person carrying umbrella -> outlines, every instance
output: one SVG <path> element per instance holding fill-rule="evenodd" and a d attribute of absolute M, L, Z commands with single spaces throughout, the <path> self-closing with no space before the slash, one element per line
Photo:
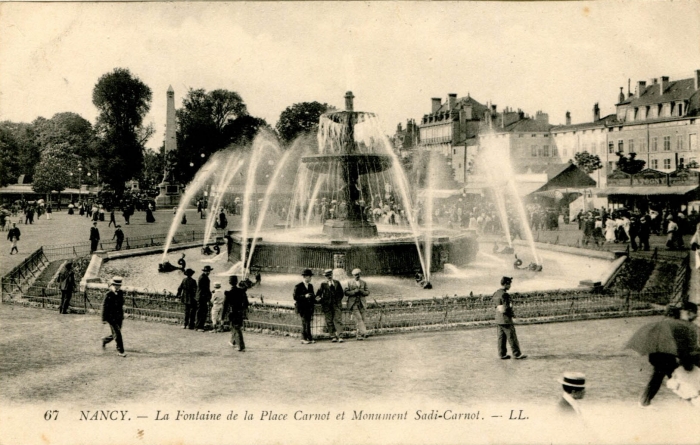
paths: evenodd
<path fill-rule="evenodd" d="M 700 349 L 698 343 L 697 327 L 692 323 L 697 317 L 697 305 L 686 301 L 678 319 L 673 315 L 662 320 L 642 326 L 627 343 L 626 348 L 648 356 L 649 363 L 653 366 L 653 373 L 642 395 L 639 403 L 643 407 L 649 406 L 652 400 L 660 388 L 665 376 L 670 378 L 679 364 L 689 371 L 693 369 L 695 363 L 700 355 Z"/>

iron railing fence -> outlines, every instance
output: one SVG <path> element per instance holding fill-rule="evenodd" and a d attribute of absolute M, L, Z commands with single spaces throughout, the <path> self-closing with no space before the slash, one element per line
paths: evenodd
<path fill-rule="evenodd" d="M 4 276 L 2 277 L 0 285 L 0 292 L 4 301 L 6 295 L 20 295 L 28 290 L 31 285 L 30 283 L 39 276 L 43 270 L 50 262 L 46 255 L 41 247 L 33 252 Z"/>
<path fill-rule="evenodd" d="M 666 294 L 643 292 L 610 292 L 598 293 L 582 291 L 563 291 L 546 293 L 512 294 L 517 322 L 526 323 L 596 318 L 606 318 L 658 313 L 662 311 L 661 307 L 652 303 L 661 298 L 671 298 Z M 441 329 L 462 326 L 478 326 L 491 324 L 494 317 L 494 309 L 490 296 L 436 298 L 431 300 L 405 301 L 383 301 L 370 303 L 365 313 L 365 322 L 368 329 L 374 332 L 427 329 Z M 126 291 L 124 310 L 128 317 L 170 323 L 184 323 L 184 306 L 175 295 L 169 293 Z M 254 302 L 250 307 L 245 325 L 249 329 L 274 333 L 297 335 L 301 332 L 300 318 L 292 307 Z M 12 303 L 48 308 L 57 308 L 62 295 L 55 285 L 29 287 L 20 297 L 9 295 Z M 105 290 L 89 288 L 84 292 L 76 293 L 72 298 L 70 308 L 76 313 L 100 314 Z M 323 336 L 325 331 L 325 321 L 321 308 L 317 306 L 312 324 L 313 335 Z M 356 324 L 349 309 L 343 307 L 342 318 L 345 335 L 353 334 Z"/>

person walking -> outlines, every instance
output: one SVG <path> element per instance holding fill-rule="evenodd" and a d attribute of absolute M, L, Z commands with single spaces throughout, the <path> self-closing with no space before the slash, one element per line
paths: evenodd
<path fill-rule="evenodd" d="M 241 281 L 236 284 L 232 279 L 230 282 L 232 286 L 230 290 L 225 292 L 225 312 L 227 312 L 232 332 L 229 344 L 233 347 L 237 345 L 239 353 L 245 351 L 245 344 L 242 332 L 244 321 L 247 317 L 247 312 L 249 305 L 247 294 L 247 285 L 245 281 Z"/>
<path fill-rule="evenodd" d="M 640 218 L 639 227 L 638 225 L 637 235 L 639 239 L 639 249 L 646 251 L 650 250 L 649 240 L 651 231 L 650 223 L 649 221 L 650 219 L 648 215 L 644 215 Z"/>
<path fill-rule="evenodd" d="M 119 356 L 126 357 L 123 342 L 122 332 L 122 327 L 124 315 L 123 309 L 124 301 L 123 291 L 121 289 L 123 279 L 119 276 L 114 276 L 111 281 L 109 290 L 105 296 L 102 307 L 102 322 L 109 324 L 111 331 L 111 335 L 107 336 L 102 339 L 102 348 L 104 349 L 107 344 L 116 339 L 116 346 Z"/>
<path fill-rule="evenodd" d="M 218 283 L 214 283 L 214 289 L 211 300 L 212 304 L 211 313 L 211 317 L 213 328 L 212 333 L 223 332 L 223 314 L 225 298 L 224 292 L 221 288 L 221 283 L 217 282 Z"/>
<path fill-rule="evenodd" d="M 111 225 L 113 224 L 116 228 L 117 226 L 115 214 L 115 210 L 113 206 L 110 212 L 110 220 L 108 226 L 109 227 L 113 226 Z"/>
<path fill-rule="evenodd" d="M 339 281 L 333 279 L 333 271 L 327 268 L 324 273 L 326 280 L 320 286 L 316 294 L 317 297 L 320 301 L 322 309 L 324 313 L 327 328 L 328 332 L 332 339 L 332 342 L 344 342 L 340 335 L 343 331 L 342 316 L 341 306 L 344 295 L 343 289 Z"/>
<path fill-rule="evenodd" d="M 197 282 L 192 277 L 195 272 L 193 269 L 185 269 L 185 276 L 178 288 L 177 295 L 180 299 L 180 301 L 185 307 L 184 320 L 183 329 L 188 329 L 192 330 L 195 329 L 195 320 L 197 305 L 196 297 L 197 291 Z"/>
<path fill-rule="evenodd" d="M 118 251 L 121 250 L 124 239 L 124 234 L 122 230 L 120 225 L 116 225 L 116 228 L 112 239 L 115 240 L 116 238 L 116 244 L 114 249 Z"/>
<path fill-rule="evenodd" d="M 367 332 L 365 322 L 366 298 L 370 293 L 366 282 L 361 279 L 361 269 L 355 267 L 350 274 L 355 278 L 348 280 L 344 293 L 348 298 L 347 302 L 347 306 L 352 312 L 357 327 L 356 340 L 362 340 L 366 339 Z"/>
<path fill-rule="evenodd" d="M 61 302 L 59 308 L 59 314 L 68 314 L 71 299 L 76 285 L 75 276 L 73 268 L 73 262 L 69 260 L 65 265 L 57 280 L 61 294 Z"/>
<path fill-rule="evenodd" d="M 52 207 L 50 203 L 49 203 L 46 208 L 46 214 L 47 220 L 51 220 L 52 218 Z"/>
<path fill-rule="evenodd" d="M 12 228 L 8 232 L 7 238 L 12 244 L 10 255 L 14 253 L 18 253 L 18 243 L 20 239 L 21 231 L 16 227 L 16 223 L 12 223 Z"/>
<path fill-rule="evenodd" d="M 514 313 L 511 298 L 507 291 L 511 288 L 512 277 L 502 277 L 501 282 L 501 288 L 494 293 L 492 300 L 496 310 L 495 318 L 495 322 L 497 326 L 498 350 L 500 359 L 509 359 L 512 357 L 507 354 L 506 344 L 506 340 L 510 343 L 511 349 L 516 359 L 524 359 L 528 356 L 522 354 L 513 321 Z"/>
<path fill-rule="evenodd" d="M 129 206 L 128 205 L 123 208 L 122 215 L 125 220 L 125 224 L 128 225 L 129 225 L 130 222 L 129 221 L 131 215 Z"/>
<path fill-rule="evenodd" d="M 153 223 L 156 221 L 153 214 L 154 208 L 151 203 L 148 203 L 148 205 L 146 209 L 146 222 L 149 223 Z"/>
<path fill-rule="evenodd" d="M 202 273 L 198 279 L 196 296 L 197 304 L 196 321 L 195 326 L 197 331 L 204 332 L 205 325 L 209 314 L 209 304 L 211 300 L 212 293 L 211 292 L 209 274 L 214 269 L 207 265 L 202 269 Z"/>
<path fill-rule="evenodd" d="M 100 238 L 99 229 L 98 231 L 97 225 L 97 221 L 93 221 L 93 226 L 92 228 L 91 226 L 89 239 L 91 243 L 91 249 L 90 253 L 94 253 L 97 249 Z"/>
<path fill-rule="evenodd" d="M 302 337 L 301 344 L 315 343 L 312 336 L 311 330 L 311 326 L 315 305 L 315 297 L 313 285 L 311 281 L 313 273 L 310 269 L 304 269 L 301 274 L 304 280 L 294 286 L 293 296 L 295 303 L 295 307 L 302 320 Z"/>

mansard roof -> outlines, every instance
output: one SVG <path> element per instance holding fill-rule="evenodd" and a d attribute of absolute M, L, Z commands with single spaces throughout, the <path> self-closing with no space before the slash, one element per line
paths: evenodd
<path fill-rule="evenodd" d="M 696 92 L 694 85 L 694 79 L 690 78 L 669 82 L 667 88 L 661 93 L 662 83 L 651 84 L 646 86 L 640 97 L 634 97 L 629 100 L 629 105 L 634 107 L 650 105 L 682 100 L 689 100 Z"/>

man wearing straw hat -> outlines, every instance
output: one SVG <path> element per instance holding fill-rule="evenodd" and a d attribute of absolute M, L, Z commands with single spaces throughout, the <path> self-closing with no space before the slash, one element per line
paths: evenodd
<path fill-rule="evenodd" d="M 585 392 L 585 376 L 583 373 L 573 372 L 566 372 L 558 382 L 562 384 L 563 392 L 558 404 L 558 408 L 561 413 L 572 414 L 581 414 L 580 404 L 579 400 L 583 399 Z"/>
<path fill-rule="evenodd" d="M 514 315 L 511 298 L 507 291 L 511 288 L 512 278 L 503 276 L 501 280 L 501 288 L 494 293 L 492 300 L 496 310 L 495 322 L 497 326 L 498 340 L 498 352 L 501 359 L 509 359 L 512 357 L 507 354 L 506 341 L 510 343 L 511 349 L 516 359 L 524 359 L 528 357 L 521 352 L 513 320 Z"/>
<path fill-rule="evenodd" d="M 351 273 L 355 279 L 348 280 L 344 293 L 348 297 L 347 306 L 352 312 L 355 321 L 357 326 L 356 340 L 365 340 L 367 331 L 365 324 L 365 320 L 364 316 L 366 307 L 366 297 L 370 293 L 366 282 L 360 278 L 361 274 L 361 270 L 358 268 L 354 268 Z"/>
<path fill-rule="evenodd" d="M 327 269 L 323 272 L 327 280 L 321 284 L 319 289 L 316 294 L 320 301 L 324 314 L 328 332 L 332 339 L 332 342 L 343 342 L 343 339 L 339 336 L 343 331 L 341 306 L 344 295 L 343 289 L 339 281 L 333 279 L 333 270 Z"/>
<path fill-rule="evenodd" d="M 117 351 L 121 357 L 125 357 L 123 342 L 121 331 L 124 315 L 123 309 L 124 301 L 123 291 L 121 289 L 123 279 L 119 276 L 114 276 L 111 281 L 109 290 L 105 296 L 102 307 L 102 322 L 110 325 L 111 331 L 111 335 L 107 336 L 102 339 L 102 349 L 113 340 L 116 340 Z"/>
<path fill-rule="evenodd" d="M 203 332 L 209 313 L 209 304 L 212 295 L 209 274 L 213 269 L 208 264 L 202 269 L 202 273 L 199 278 L 197 285 L 198 286 L 196 296 L 197 303 L 196 324 L 196 330 Z"/>

